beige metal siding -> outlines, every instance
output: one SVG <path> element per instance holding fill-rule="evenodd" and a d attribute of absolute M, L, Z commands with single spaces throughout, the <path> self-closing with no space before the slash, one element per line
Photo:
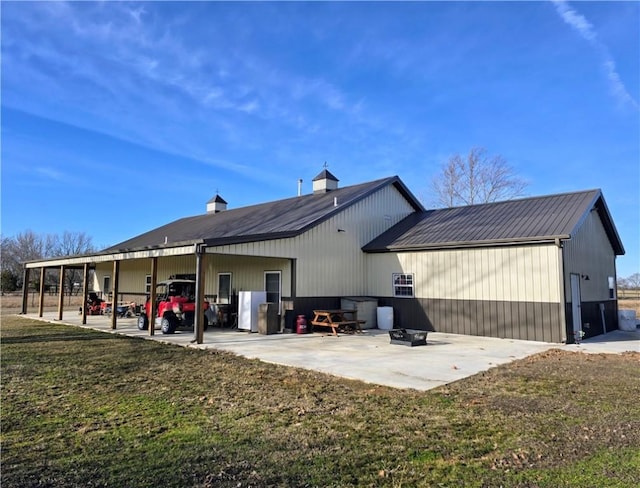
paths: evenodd
<path fill-rule="evenodd" d="M 392 282 L 392 274 L 400 272 L 415 274 L 415 297 L 420 298 L 457 300 L 482 300 L 497 301 L 561 303 L 558 255 L 556 245 L 536 245 L 420 252 L 368 254 L 369 265 L 368 286 L 364 293 L 368 295 L 393 297 Z"/>
<path fill-rule="evenodd" d="M 414 211 L 404 197 L 391 185 L 379 191 L 298 237 L 293 238 L 256 242 L 212 248 L 208 251 L 223 254 L 266 256 L 276 256 L 297 259 L 297 272 L 296 295 L 300 297 L 311 297 L 357 295 L 365 294 L 368 288 L 366 281 L 366 257 L 360 248 Z"/>
<path fill-rule="evenodd" d="M 291 261 L 287 259 L 259 258 L 248 256 L 236 256 L 213 254 L 207 254 L 205 258 L 205 295 L 218 295 L 218 273 L 231 273 L 231 288 L 237 293 L 241 291 L 261 291 L 265 290 L 264 275 L 265 271 L 281 271 L 281 280 L 282 296 L 291 296 Z"/>
<path fill-rule="evenodd" d="M 232 288 L 237 291 L 244 290 L 264 290 L 264 271 L 282 271 L 282 296 L 291 296 L 291 265 L 290 260 L 284 259 L 258 258 L 247 256 L 226 256 L 207 254 L 205 258 L 205 295 L 217 295 L 218 273 L 232 273 Z M 123 294 L 132 293 L 145 293 L 146 278 L 151 272 L 151 259 L 141 259 L 140 260 L 122 261 L 120 265 L 119 292 Z M 176 274 L 195 274 L 195 256 L 191 255 L 162 258 L 158 259 L 158 281 L 163 281 Z M 112 276 L 113 263 L 98 263 L 96 267 L 94 286 L 94 290 L 101 291 L 104 276 Z"/>
<path fill-rule="evenodd" d="M 570 274 L 574 273 L 583 276 L 580 283 L 581 299 L 584 302 L 604 301 L 609 300 L 608 276 L 615 277 L 615 254 L 597 212 L 592 211 L 582 225 L 571 239 L 564 242 L 565 287 L 567 296 L 567 301 L 571 302 Z M 589 280 L 583 279 L 588 276 Z"/>

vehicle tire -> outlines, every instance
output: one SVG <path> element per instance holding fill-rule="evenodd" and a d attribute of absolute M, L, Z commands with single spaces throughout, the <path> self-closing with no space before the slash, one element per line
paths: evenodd
<path fill-rule="evenodd" d="M 207 330 L 209 325 L 208 320 L 208 318 L 206 314 L 204 314 L 203 319 L 204 320 L 203 324 L 203 330 L 205 331 Z"/>
<path fill-rule="evenodd" d="M 163 334 L 171 334 L 175 333 L 177 326 L 176 321 L 173 317 L 169 316 L 166 316 L 162 318 L 161 323 L 161 330 Z"/>
<path fill-rule="evenodd" d="M 148 330 L 149 325 L 149 321 L 147 315 L 145 314 L 141 314 L 138 318 L 137 323 L 138 329 L 141 330 Z"/>

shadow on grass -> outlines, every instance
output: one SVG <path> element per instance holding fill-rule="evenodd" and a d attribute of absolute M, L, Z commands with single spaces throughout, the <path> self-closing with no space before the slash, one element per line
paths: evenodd
<path fill-rule="evenodd" d="M 93 341 L 116 340 L 121 340 L 122 338 L 114 335 L 94 333 L 90 334 L 84 333 L 67 333 L 63 334 L 50 334 L 32 335 L 18 336 L 2 337 L 2 345 L 20 344 L 57 342 Z"/>

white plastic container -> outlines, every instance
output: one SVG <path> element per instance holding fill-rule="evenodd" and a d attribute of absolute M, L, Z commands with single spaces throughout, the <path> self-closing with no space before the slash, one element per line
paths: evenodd
<path fill-rule="evenodd" d="M 624 331 L 635 331 L 637 327 L 637 323 L 636 314 L 635 310 L 628 310 L 622 309 L 618 311 L 618 320 L 619 324 L 618 326 L 619 330 Z"/>
<path fill-rule="evenodd" d="M 394 322 L 393 319 L 393 307 L 377 307 L 377 325 L 379 329 L 385 330 L 389 330 L 393 329 Z"/>

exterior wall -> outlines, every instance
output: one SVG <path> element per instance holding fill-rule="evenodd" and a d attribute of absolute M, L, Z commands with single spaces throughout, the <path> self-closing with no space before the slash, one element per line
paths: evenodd
<path fill-rule="evenodd" d="M 367 256 L 361 251 L 361 247 L 415 211 L 402 195 L 392 186 L 387 186 L 321 224 L 294 238 L 264 241 L 209 248 L 209 252 L 223 254 L 261 256 L 279 256 L 285 258 L 296 259 L 296 297 L 328 297 L 361 295 L 367 293 Z"/>
<path fill-rule="evenodd" d="M 218 294 L 218 273 L 232 273 L 232 290 L 264 290 L 264 271 L 281 271 L 282 296 L 289 296 L 291 292 L 291 260 L 283 259 L 257 258 L 248 256 L 226 256 L 207 254 L 205 258 L 205 295 L 210 296 Z M 130 295 L 145 294 L 146 278 L 151 272 L 151 259 L 140 259 L 138 260 L 122 261 L 120 265 L 119 288 L 119 294 Z M 195 273 L 196 260 L 194 255 L 158 258 L 158 266 L 157 281 L 167 280 L 171 275 Z M 94 289 L 98 291 L 102 291 L 104 276 L 113 276 L 113 263 L 101 263 L 96 265 Z"/>
<path fill-rule="evenodd" d="M 529 246 L 513 246 L 399 253 L 369 254 L 368 295 L 378 297 L 380 306 L 393 306 L 395 326 L 454 333 L 555 342 L 564 341 L 559 250 L 554 244 Z M 393 298 L 392 273 L 414 273 L 414 298 Z"/>
<path fill-rule="evenodd" d="M 218 295 L 218 273 L 231 273 L 231 284 L 232 294 L 236 294 L 240 291 L 261 291 L 265 289 L 264 276 L 265 271 L 281 271 L 281 291 L 282 297 L 291 297 L 291 260 L 279 258 L 261 258 L 246 256 L 211 254 L 207 254 L 205 260 L 205 295 Z"/>
<path fill-rule="evenodd" d="M 586 338 L 600 334 L 605 330 L 612 330 L 617 329 L 617 298 L 610 296 L 609 277 L 613 277 L 615 283 L 616 277 L 615 254 L 597 212 L 592 211 L 573 237 L 563 243 L 564 263 L 564 285 L 566 300 L 567 326 L 568 330 L 572 328 L 572 303 L 570 275 L 577 274 L 581 276 L 580 285 L 583 330 Z M 604 306 L 605 325 L 603 326 L 600 304 Z M 584 279 L 588 276 L 589 280 Z"/>

